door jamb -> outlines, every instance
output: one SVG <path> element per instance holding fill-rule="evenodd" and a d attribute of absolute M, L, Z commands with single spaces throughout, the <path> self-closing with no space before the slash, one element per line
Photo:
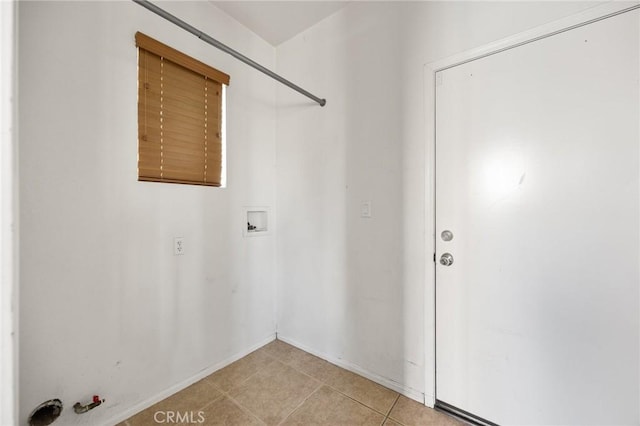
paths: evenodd
<path fill-rule="evenodd" d="M 436 368 L 435 275 L 435 244 L 436 240 L 435 219 L 435 148 L 436 137 L 435 130 L 436 101 L 435 96 L 436 73 L 444 70 L 530 43 L 604 19 L 640 8 L 640 1 L 619 3 L 611 2 L 596 6 L 587 10 L 479 47 L 433 62 L 427 63 L 423 65 L 425 128 L 425 242 L 426 251 L 424 307 L 425 317 L 425 383 L 424 404 L 429 407 L 434 407 L 436 400 Z"/>

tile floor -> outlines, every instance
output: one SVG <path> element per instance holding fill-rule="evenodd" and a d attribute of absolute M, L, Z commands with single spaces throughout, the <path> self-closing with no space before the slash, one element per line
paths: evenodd
<path fill-rule="evenodd" d="M 431 425 L 454 426 L 463 424 L 448 416 L 428 408 L 391 390 L 360 376 L 338 367 L 281 341 L 276 340 L 172 396 L 128 419 L 120 426 L 134 426 L 166 424 L 237 425 L 338 425 Z M 178 412 L 181 418 L 170 416 Z"/>

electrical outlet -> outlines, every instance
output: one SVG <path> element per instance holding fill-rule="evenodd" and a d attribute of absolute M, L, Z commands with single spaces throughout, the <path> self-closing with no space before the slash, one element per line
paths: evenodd
<path fill-rule="evenodd" d="M 184 239 L 183 237 L 175 237 L 174 240 L 174 255 L 184 255 L 185 252 Z"/>

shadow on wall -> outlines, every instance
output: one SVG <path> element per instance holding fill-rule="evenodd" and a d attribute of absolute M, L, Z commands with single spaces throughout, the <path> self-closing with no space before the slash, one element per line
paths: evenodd
<path fill-rule="evenodd" d="M 409 336 L 408 322 L 420 322 L 423 318 L 409 318 L 406 302 L 409 293 L 406 281 L 405 238 L 408 227 L 405 222 L 402 93 L 397 79 L 401 72 L 400 27 L 398 9 L 391 3 L 351 5 L 317 26 L 279 47 L 279 72 L 328 99 L 325 108 L 300 106 L 299 95 L 279 87 L 278 148 L 278 233 L 280 286 L 278 331 L 280 336 L 397 389 L 407 390 L 407 382 L 414 385 L 409 391 L 417 400 L 422 398 L 422 352 L 409 354 L 406 347 L 421 346 L 422 336 Z M 370 206 L 370 216 L 362 211 L 364 206 Z"/>
<path fill-rule="evenodd" d="M 344 342 L 347 360 L 367 372 L 377 375 L 389 384 L 394 383 L 404 388 L 407 382 L 404 369 L 408 357 L 405 350 L 406 328 L 404 250 L 404 228 L 403 147 L 401 90 L 398 77 L 401 73 L 401 52 L 399 40 L 398 8 L 387 4 L 375 4 L 364 9 L 356 5 L 345 11 L 345 32 L 350 34 L 342 45 L 341 72 L 344 77 L 344 86 L 340 92 L 344 106 L 345 177 L 346 231 L 346 290 Z"/>

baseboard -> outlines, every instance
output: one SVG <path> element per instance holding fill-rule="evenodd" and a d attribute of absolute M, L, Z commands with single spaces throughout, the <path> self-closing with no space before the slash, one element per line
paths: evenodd
<path fill-rule="evenodd" d="M 425 394 L 425 399 L 424 403 L 426 406 L 430 408 L 434 408 L 435 406 L 436 400 L 435 395 L 427 394 Z"/>
<path fill-rule="evenodd" d="M 193 376 L 139 403 L 106 421 L 104 425 L 115 425 L 122 422 L 131 417 L 191 385 L 215 372 L 238 360 L 276 339 L 276 334 L 274 333 L 265 338 L 256 344 L 221 361 L 199 372 Z"/>
<path fill-rule="evenodd" d="M 277 339 L 289 344 L 347 370 L 362 376 L 379 384 L 395 391 L 422 404 L 425 404 L 425 395 L 424 393 L 369 371 L 359 366 L 317 351 L 283 335 L 277 333 Z"/>

